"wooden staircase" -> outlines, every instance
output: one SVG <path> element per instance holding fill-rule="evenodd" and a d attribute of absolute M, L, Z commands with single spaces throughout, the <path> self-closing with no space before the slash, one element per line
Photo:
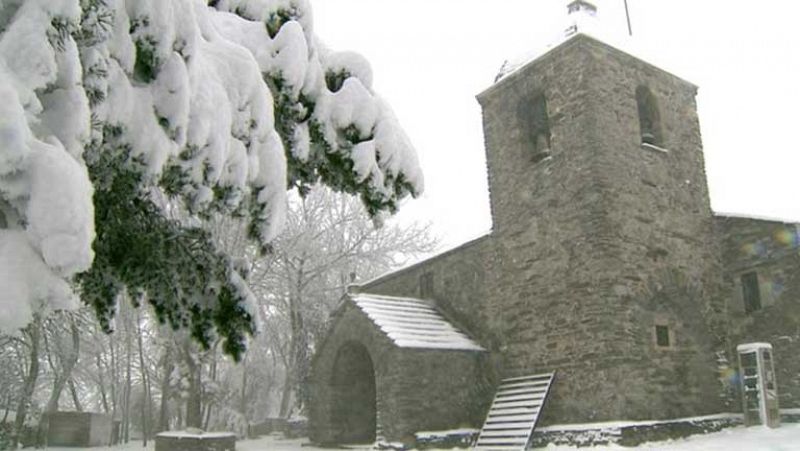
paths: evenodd
<path fill-rule="evenodd" d="M 529 446 L 533 432 L 555 376 L 555 372 L 542 374 L 505 379 L 501 381 L 483 426 L 473 449 L 478 450 L 525 450 Z"/>

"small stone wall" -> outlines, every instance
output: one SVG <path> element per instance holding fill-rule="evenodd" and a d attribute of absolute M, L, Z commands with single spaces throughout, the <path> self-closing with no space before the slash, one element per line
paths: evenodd
<path fill-rule="evenodd" d="M 692 435 L 712 433 L 730 427 L 742 424 L 741 414 L 721 414 L 716 415 L 667 421 L 616 423 L 600 423 L 580 425 L 563 425 L 544 428 L 536 431 L 533 438 L 533 447 L 543 447 L 549 444 L 575 446 L 590 446 L 607 445 L 612 443 L 624 446 L 636 446 L 642 443 L 684 438 Z"/>
<path fill-rule="evenodd" d="M 584 447 L 609 445 L 636 446 L 642 443 L 668 440 L 687 437 L 691 435 L 711 433 L 730 427 L 742 425 L 741 414 L 720 414 L 718 415 L 653 422 L 616 422 L 561 425 L 539 428 L 533 433 L 532 448 L 536 449 L 556 445 Z M 477 438 L 479 431 L 474 429 L 457 430 L 417 433 L 413 449 L 430 449 L 469 448 Z M 408 449 L 397 443 L 385 443 L 380 449 Z"/>
<path fill-rule="evenodd" d="M 250 425 L 248 432 L 248 436 L 252 438 L 270 434 L 276 432 L 285 432 L 287 425 L 287 420 L 284 418 L 268 418 L 259 423 Z"/>
<path fill-rule="evenodd" d="M 235 451 L 236 434 L 226 432 L 194 433 L 179 431 L 173 431 L 157 434 L 155 442 L 156 442 L 155 451 Z"/>
<path fill-rule="evenodd" d="M 47 446 L 69 446 L 82 447 L 105 446 L 111 444 L 112 434 L 112 426 L 111 417 L 105 414 L 85 412 L 53 412 L 44 414 L 42 421 L 47 431 Z"/>
<path fill-rule="evenodd" d="M 421 449 L 439 449 L 462 448 L 468 448 L 477 440 L 480 430 L 467 428 L 463 429 L 425 432 L 419 432 L 415 434 L 416 442 L 416 448 Z"/>

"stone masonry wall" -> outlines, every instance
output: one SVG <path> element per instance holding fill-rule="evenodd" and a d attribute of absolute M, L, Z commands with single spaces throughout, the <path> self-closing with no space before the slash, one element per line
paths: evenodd
<path fill-rule="evenodd" d="M 777 383 L 781 408 L 800 408 L 800 314 L 800 231 L 797 224 L 735 217 L 716 217 L 716 227 L 723 249 L 727 287 L 728 310 L 730 321 L 730 362 L 736 362 L 735 348 L 738 344 L 750 342 L 767 342 L 772 344 Z M 745 313 L 741 276 L 751 272 L 757 273 L 761 308 L 749 313 Z"/>
<path fill-rule="evenodd" d="M 393 355 L 393 365 L 396 371 L 388 375 L 391 391 L 389 395 L 398 401 L 380 412 L 381 418 L 389 417 L 395 420 L 384 424 L 382 430 L 386 439 L 390 441 L 401 441 L 412 444 L 414 439 L 414 433 L 422 431 L 440 431 L 467 428 L 477 428 L 481 426 L 494 392 L 494 384 L 484 379 L 488 354 L 478 352 L 411 349 L 401 349 Z"/>
<path fill-rule="evenodd" d="M 605 302 L 624 305 L 629 320 L 626 338 L 632 341 L 626 377 L 630 384 L 622 396 L 626 406 L 622 411 L 637 418 L 672 418 L 720 412 L 722 408 L 714 350 L 723 345 L 723 332 L 718 326 L 722 316 L 721 286 L 722 282 L 719 250 L 715 244 L 695 99 L 696 87 L 668 73 L 590 38 L 586 47 L 592 58 L 590 107 L 597 122 L 588 134 L 598 150 L 594 168 L 598 190 L 603 200 L 603 227 L 598 230 L 603 250 L 603 264 L 597 268 L 597 277 L 613 284 Z M 635 91 L 645 85 L 656 99 L 665 152 L 642 145 Z M 669 327 L 670 345 L 664 348 L 655 344 L 656 325 Z"/>
<path fill-rule="evenodd" d="M 379 412 L 385 408 L 384 404 L 390 400 L 382 395 L 387 392 L 387 377 L 394 371 L 391 365 L 392 344 L 388 337 L 378 330 L 368 318 L 356 307 L 351 302 L 338 311 L 332 328 L 312 360 L 309 388 L 312 402 L 309 403 L 310 437 L 314 443 L 336 443 L 338 435 L 333 419 L 334 402 L 331 387 L 332 374 L 338 351 L 341 347 L 353 342 L 363 345 L 367 350 L 374 366 L 377 408 Z M 379 425 L 382 418 L 378 418 Z"/>
<path fill-rule="evenodd" d="M 664 419 L 715 413 L 723 409 L 715 351 L 726 348 L 724 293 L 720 244 L 714 239 L 693 85 L 584 35 L 577 36 L 491 86 L 477 97 L 483 109 L 493 228 L 492 234 L 427 261 L 369 283 L 363 289 L 368 292 L 419 297 L 421 275 L 433 273 L 433 298 L 451 319 L 492 352 L 491 368 L 484 377 L 494 383 L 501 377 L 559 370 L 543 420 L 544 424 L 613 420 Z M 639 85 L 647 85 L 657 102 L 666 152 L 642 146 L 635 92 Z M 549 155 L 544 159 L 527 124 L 526 104 L 545 96 L 549 136 Z M 657 346 L 655 326 L 667 326 L 670 345 Z"/>
<path fill-rule="evenodd" d="M 597 289 L 594 275 L 601 258 L 595 237 L 602 211 L 592 172 L 593 148 L 585 133 L 595 120 L 586 108 L 589 90 L 587 73 L 588 53 L 582 50 L 582 39 L 573 39 L 502 80 L 477 97 L 483 108 L 484 130 L 496 251 L 501 257 L 497 271 L 490 276 L 491 295 L 490 324 L 501 339 L 499 350 L 503 356 L 502 371 L 504 377 L 542 371 L 559 371 L 544 419 L 545 423 L 585 421 L 595 418 L 608 401 L 597 398 L 610 392 L 612 378 L 601 368 L 586 368 L 587 364 L 601 363 L 613 371 L 616 366 L 615 359 L 626 354 L 615 334 L 622 330 L 605 328 L 612 318 L 622 318 L 622 312 L 602 305 L 593 293 Z M 516 112 L 541 93 L 546 98 L 550 135 L 550 158 L 538 161 L 532 154 L 532 143 L 526 128 L 530 126 Z M 598 327 L 607 330 L 608 334 L 598 333 Z"/>
<path fill-rule="evenodd" d="M 487 309 L 492 298 L 490 288 L 487 284 L 487 274 L 494 271 L 495 262 L 498 258 L 493 251 L 492 235 L 486 235 L 458 247 L 417 264 L 369 282 L 360 288 L 365 292 L 395 296 L 403 296 L 433 300 L 448 319 L 488 349 L 492 349 L 497 339 L 492 334 L 493 330 L 488 326 Z M 419 282 L 424 274 L 432 274 L 433 292 L 423 296 Z"/>
<path fill-rule="evenodd" d="M 719 411 L 712 339 L 702 313 L 713 298 L 716 249 L 712 246 L 710 217 L 695 106 L 693 86 L 581 34 L 498 83 L 478 97 L 484 112 L 484 130 L 490 181 L 498 270 L 487 276 L 490 295 L 487 310 L 490 326 L 501 339 L 504 374 L 559 369 L 559 374 L 550 403 L 545 412 L 544 423 L 666 418 Z M 635 90 L 640 83 L 650 83 L 659 98 L 667 143 L 676 149 L 666 154 L 640 147 Z M 544 92 L 550 123 L 551 158 L 540 161 L 529 157 L 532 144 L 518 115 L 518 103 L 526 101 Z M 656 349 L 653 332 L 656 321 L 668 325 L 675 340 L 669 349 Z"/>
<path fill-rule="evenodd" d="M 312 366 L 310 389 L 313 400 L 310 404 L 311 440 L 318 443 L 334 443 L 338 432 L 331 419 L 333 409 L 330 382 L 338 349 L 349 343 L 357 342 L 366 348 L 374 365 L 376 390 L 377 424 L 381 436 L 388 441 L 412 442 L 414 432 L 431 428 L 443 430 L 465 427 L 478 427 L 485 413 L 487 400 L 492 396 L 491 387 L 482 377 L 486 372 L 488 354 L 482 352 L 397 348 L 353 303 L 347 303 L 338 314 L 332 331 L 316 354 Z"/>

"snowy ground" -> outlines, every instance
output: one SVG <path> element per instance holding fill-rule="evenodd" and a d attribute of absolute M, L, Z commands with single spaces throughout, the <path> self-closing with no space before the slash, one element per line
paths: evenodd
<path fill-rule="evenodd" d="M 550 446 L 543 448 L 549 451 L 588 450 L 597 451 L 638 449 L 652 451 L 721 451 L 743 450 L 752 451 L 797 451 L 800 447 L 800 424 L 786 424 L 777 429 L 769 429 L 761 427 L 746 428 L 742 427 L 731 428 L 712 434 L 692 436 L 686 439 L 664 442 L 657 442 L 640 445 L 634 448 L 622 447 L 617 445 L 601 446 L 590 448 L 577 448 L 561 446 Z M 274 437 L 267 437 L 254 440 L 244 440 L 237 443 L 236 447 L 237 451 L 312 451 L 322 449 L 309 446 L 306 440 L 286 440 Z M 131 442 L 126 445 L 107 448 L 93 448 L 93 451 L 123 451 L 154 450 L 153 443 L 148 443 L 148 448 L 143 448 L 141 442 Z M 52 451 L 74 451 L 75 448 L 46 448 Z M 366 447 L 358 449 L 370 449 Z"/>

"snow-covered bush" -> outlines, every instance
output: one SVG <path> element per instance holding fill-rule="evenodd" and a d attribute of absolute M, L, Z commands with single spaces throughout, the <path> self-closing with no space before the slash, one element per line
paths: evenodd
<path fill-rule="evenodd" d="M 422 191 L 422 179 L 414 151 L 388 106 L 371 91 L 371 68 L 359 55 L 328 51 L 314 36 L 308 0 L 4 0 L 0 2 L 0 219 L 0 331 L 10 331 L 26 325 L 34 311 L 75 306 L 75 297 L 68 281 L 79 272 L 82 298 L 93 306 L 104 325 L 110 330 L 117 296 L 123 289 L 152 304 L 161 320 L 189 328 L 203 346 L 220 336 L 228 353 L 239 355 L 246 334 L 255 331 L 252 294 L 228 257 L 218 252 L 196 218 L 215 212 L 248 216 L 251 236 L 265 245 L 278 233 L 284 218 L 287 186 L 304 190 L 317 181 L 361 197 L 371 215 L 395 211 L 400 198 Z M 166 194 L 192 215 L 188 220 L 171 220 L 160 199 Z"/>

